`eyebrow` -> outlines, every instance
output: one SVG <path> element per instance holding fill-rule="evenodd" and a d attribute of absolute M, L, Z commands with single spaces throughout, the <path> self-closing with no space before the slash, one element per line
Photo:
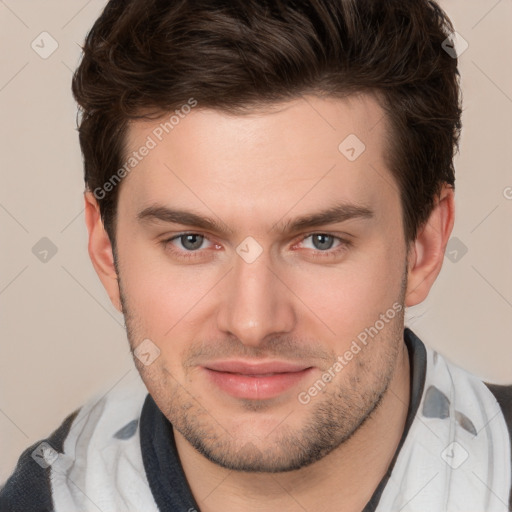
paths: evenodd
<path fill-rule="evenodd" d="M 339 204 L 324 210 L 306 215 L 284 222 L 279 221 L 272 226 L 271 230 L 275 230 L 282 234 L 287 233 L 293 233 L 302 230 L 324 225 L 344 222 L 348 220 L 360 218 L 363 219 L 369 219 L 374 217 L 374 213 L 369 207 L 352 204 Z M 175 223 L 220 233 L 233 234 L 233 230 L 223 223 L 216 220 L 210 217 L 201 216 L 190 211 L 173 209 L 160 205 L 153 205 L 144 209 L 137 214 L 137 219 L 141 222 L 156 222 Z"/>
<path fill-rule="evenodd" d="M 360 218 L 361 219 L 370 219 L 374 217 L 374 212 L 366 206 L 350 204 L 340 204 L 326 209 L 319 212 L 308 214 L 286 222 L 283 224 L 277 223 L 272 227 L 282 233 L 290 232 L 291 233 L 302 230 L 324 225 L 344 222 L 348 220 Z"/>
<path fill-rule="evenodd" d="M 226 232 L 232 234 L 233 230 L 212 218 L 201 216 L 192 212 L 183 210 L 172 209 L 165 206 L 153 205 L 144 209 L 137 214 L 137 219 L 142 222 L 159 222 L 174 223 L 192 226 L 201 229 L 215 231 L 221 233 Z"/>

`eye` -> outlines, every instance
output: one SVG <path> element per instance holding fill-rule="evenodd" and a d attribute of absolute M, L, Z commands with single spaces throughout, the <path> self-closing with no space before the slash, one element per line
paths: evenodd
<path fill-rule="evenodd" d="M 167 243 L 180 248 L 185 249 L 185 251 L 196 251 L 202 248 L 203 243 L 207 240 L 205 236 L 195 233 L 185 233 L 173 237 L 165 241 Z"/>
<path fill-rule="evenodd" d="M 193 232 L 180 233 L 160 241 L 165 253 L 177 262 L 190 263 L 205 263 L 212 260 L 215 256 L 215 252 L 221 250 L 222 246 L 212 240 L 206 235 Z"/>
<path fill-rule="evenodd" d="M 314 233 L 308 236 L 303 239 L 303 244 L 306 240 L 310 240 L 310 245 L 307 249 L 315 249 L 319 251 L 327 251 L 333 247 L 337 240 L 341 244 L 341 240 L 337 237 L 323 233 Z"/>
<path fill-rule="evenodd" d="M 351 246 L 351 242 L 336 236 L 324 233 L 314 233 L 306 236 L 298 243 L 310 251 L 311 249 L 310 257 L 315 258 L 332 258 L 340 256 Z"/>

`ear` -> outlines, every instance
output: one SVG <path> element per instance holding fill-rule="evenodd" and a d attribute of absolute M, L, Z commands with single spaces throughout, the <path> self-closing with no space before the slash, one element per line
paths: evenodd
<path fill-rule="evenodd" d="M 436 200 L 434 208 L 424 226 L 421 227 L 414 242 L 410 246 L 408 258 L 408 279 L 405 303 L 407 307 L 419 304 L 426 298 L 442 267 L 446 246 L 453 228 L 454 220 L 454 194 L 452 186 L 445 184 Z"/>
<path fill-rule="evenodd" d="M 90 258 L 95 269 L 114 306 L 118 311 L 122 312 L 118 282 L 118 278 L 114 263 L 113 252 L 111 242 L 101 219 L 99 206 L 95 197 L 91 191 L 84 192 L 85 204 L 85 219 L 89 237 L 88 240 L 88 250 Z"/>

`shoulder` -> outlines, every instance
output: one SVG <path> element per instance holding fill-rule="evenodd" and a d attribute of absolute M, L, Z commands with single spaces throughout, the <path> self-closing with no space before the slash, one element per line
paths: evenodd
<path fill-rule="evenodd" d="M 512 414 L 512 384 L 506 385 L 502 385 L 485 382 L 483 383 L 489 388 L 496 398 L 500 404 L 504 413 Z"/>
<path fill-rule="evenodd" d="M 63 453 L 64 442 L 69 433 L 72 424 L 81 409 L 77 409 L 66 418 L 62 423 L 50 436 L 35 443 L 26 449 L 20 456 L 14 471 L 0 490 L 0 512 L 53 512 L 53 505 L 50 480 L 50 466 L 59 453 Z"/>
<path fill-rule="evenodd" d="M 100 502 L 106 487 L 116 487 L 119 478 L 126 478 L 127 468 L 132 468 L 142 474 L 138 436 L 138 427 L 140 412 L 147 391 L 137 374 L 134 379 L 132 375 L 106 392 L 98 393 L 68 416 L 53 433 L 30 446 L 22 453 L 12 474 L 0 490 L 0 512 L 66 512 L 85 509 L 84 496 L 95 496 Z M 121 499 L 114 496 L 112 510 L 116 510 Z M 83 492 L 77 494 L 75 486 Z"/>
<path fill-rule="evenodd" d="M 506 421 L 512 439 L 512 385 L 503 385 L 495 384 L 484 382 L 487 387 L 493 394 L 499 404 Z"/>
<path fill-rule="evenodd" d="M 483 382 L 492 393 L 496 399 L 500 407 L 506 422 L 511 442 L 511 466 L 512 464 L 512 385 L 502 385 Z M 509 500 L 509 510 L 512 511 L 512 488 L 511 488 Z"/>

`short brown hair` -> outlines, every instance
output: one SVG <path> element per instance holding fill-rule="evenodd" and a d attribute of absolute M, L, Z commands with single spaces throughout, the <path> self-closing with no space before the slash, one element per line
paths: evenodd
<path fill-rule="evenodd" d="M 414 240 L 419 227 L 429 218 L 437 194 L 444 183 L 454 186 L 453 156 L 458 147 L 461 124 L 460 88 L 457 60 L 443 49 L 442 43 L 454 32 L 450 20 L 434 1 L 422 0 L 110 0 L 87 36 L 83 48 L 83 58 L 73 77 L 72 90 L 80 108 L 79 137 L 83 156 L 86 188 L 92 191 L 103 187 L 123 164 L 128 120 L 169 112 L 194 98 L 201 108 L 210 108 L 237 113 L 296 98 L 306 93 L 339 97 L 358 92 L 374 93 L 386 114 L 389 131 L 386 161 L 400 189 L 404 230 L 407 240 Z M 101 216 L 110 238 L 114 243 L 116 210 L 119 187 L 110 187 L 99 202 Z"/>

